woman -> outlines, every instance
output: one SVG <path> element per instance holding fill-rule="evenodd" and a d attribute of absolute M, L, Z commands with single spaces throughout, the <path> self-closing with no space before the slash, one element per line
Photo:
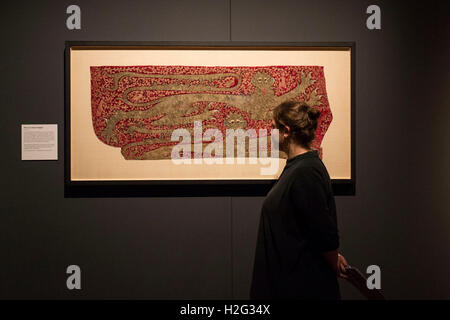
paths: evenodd
<path fill-rule="evenodd" d="M 279 132 L 279 149 L 288 155 L 286 164 L 281 175 L 267 195 L 262 207 L 250 294 L 250 299 L 275 299 L 279 298 L 308 299 L 331 299 L 336 300 L 341 298 L 337 277 L 346 278 L 345 272 L 346 260 L 337 251 L 339 244 L 335 204 L 329 175 L 317 152 L 311 148 L 320 112 L 304 103 L 295 101 L 287 101 L 276 107 L 273 113 L 273 125 Z"/>

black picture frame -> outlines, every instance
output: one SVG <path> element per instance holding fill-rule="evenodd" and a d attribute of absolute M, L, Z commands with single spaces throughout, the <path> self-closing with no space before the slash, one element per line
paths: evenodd
<path fill-rule="evenodd" d="M 64 197 L 158 197 L 213 196 L 265 196 L 276 180 L 152 180 L 144 181 L 140 180 L 126 181 L 71 181 L 71 164 L 70 93 L 70 48 L 83 49 L 148 49 L 149 47 L 179 49 L 242 49 L 251 50 L 272 49 L 295 50 L 300 48 L 304 50 L 331 49 L 351 49 L 351 141 L 351 179 L 331 179 L 334 195 L 355 195 L 356 188 L 355 151 L 355 68 L 356 42 L 240 42 L 236 41 L 216 42 L 140 42 L 122 41 L 118 42 L 102 41 L 66 41 L 64 53 L 65 104 L 64 143 Z"/>

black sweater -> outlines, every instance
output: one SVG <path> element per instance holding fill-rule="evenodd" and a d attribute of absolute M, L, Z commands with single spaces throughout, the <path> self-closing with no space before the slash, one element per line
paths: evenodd
<path fill-rule="evenodd" d="M 317 151 L 310 151 L 288 159 L 281 175 L 267 195 L 263 203 L 259 225 L 250 295 L 250 299 L 277 299 L 281 298 L 302 299 L 340 299 L 340 291 L 336 275 L 321 253 L 339 248 L 339 238 L 336 217 L 336 209 L 329 175 L 324 165 L 318 155 Z"/>

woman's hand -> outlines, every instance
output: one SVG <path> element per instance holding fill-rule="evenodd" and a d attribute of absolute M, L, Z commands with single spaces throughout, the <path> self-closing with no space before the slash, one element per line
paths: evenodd
<path fill-rule="evenodd" d="M 329 251 L 327 252 L 322 252 L 323 256 L 330 266 L 335 274 L 339 277 L 347 279 L 348 277 L 346 267 L 350 267 L 349 266 L 346 260 L 342 255 L 338 253 L 336 248 L 336 250 Z"/>
<path fill-rule="evenodd" d="M 337 276 L 346 279 L 349 277 L 346 274 L 346 268 L 348 265 L 347 261 L 346 260 L 342 255 L 338 253 L 337 268 Z"/>

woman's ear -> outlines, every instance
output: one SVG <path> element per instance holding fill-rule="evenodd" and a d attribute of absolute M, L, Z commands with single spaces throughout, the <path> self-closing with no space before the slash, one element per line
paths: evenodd
<path fill-rule="evenodd" d="M 286 130 L 284 134 L 284 137 L 288 137 L 288 136 L 290 133 L 290 127 L 286 125 L 284 126 Z"/>

